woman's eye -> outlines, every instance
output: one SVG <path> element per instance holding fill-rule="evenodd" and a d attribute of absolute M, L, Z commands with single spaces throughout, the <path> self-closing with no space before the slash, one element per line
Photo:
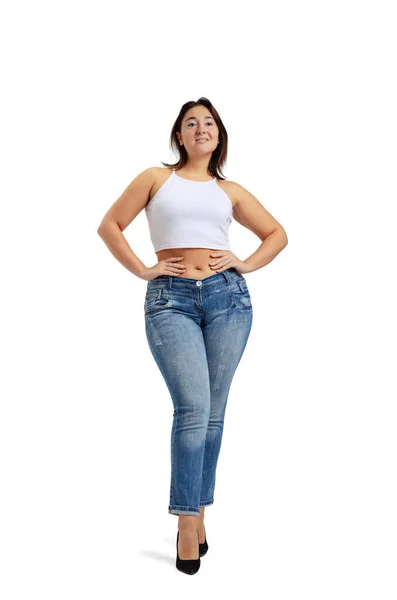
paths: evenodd
<path fill-rule="evenodd" d="M 206 125 L 213 125 L 213 123 L 209 122 L 207 122 Z M 190 127 L 190 125 L 195 125 L 195 123 L 190 123 L 189 122 L 188 127 Z"/>

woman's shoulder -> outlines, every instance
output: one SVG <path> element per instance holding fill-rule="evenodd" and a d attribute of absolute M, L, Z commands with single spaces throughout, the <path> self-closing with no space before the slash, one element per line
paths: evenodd
<path fill-rule="evenodd" d="M 155 187 L 159 182 L 161 186 L 172 173 L 173 169 L 172 168 L 164 167 L 153 166 L 145 169 L 144 173 L 150 174 Z"/>
<path fill-rule="evenodd" d="M 229 197 L 232 201 L 233 205 L 234 205 L 236 198 L 238 194 L 239 184 L 231 180 L 227 179 L 217 179 L 217 183 L 221 188 Z"/>
<path fill-rule="evenodd" d="M 146 170 L 150 172 L 154 175 L 160 175 L 164 173 L 165 174 L 171 174 L 173 169 L 168 167 L 164 167 L 152 166 L 154 167 L 150 167 L 147 169 Z"/>

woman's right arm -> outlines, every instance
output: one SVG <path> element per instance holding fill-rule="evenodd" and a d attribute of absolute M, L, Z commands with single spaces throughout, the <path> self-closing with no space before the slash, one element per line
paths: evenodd
<path fill-rule="evenodd" d="M 97 230 L 99 235 L 115 258 L 127 269 L 136 276 L 145 279 L 144 275 L 148 269 L 136 255 L 132 250 L 122 232 L 136 217 L 145 207 L 149 199 L 150 191 L 155 181 L 154 172 L 154 168 L 149 168 L 144 171 L 135 178 L 128 186 L 107 212 L 103 218 Z"/>

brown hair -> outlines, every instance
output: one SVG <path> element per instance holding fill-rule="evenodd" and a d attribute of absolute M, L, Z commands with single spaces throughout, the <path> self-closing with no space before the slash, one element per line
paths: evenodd
<path fill-rule="evenodd" d="M 188 155 L 184 145 L 180 145 L 176 132 L 181 132 L 181 126 L 184 115 L 190 108 L 201 105 L 205 106 L 211 113 L 219 129 L 219 143 L 213 152 L 208 167 L 210 174 L 218 179 L 222 180 L 226 179 L 223 175 L 222 170 L 227 158 L 228 136 L 226 129 L 217 111 L 206 97 L 201 97 L 196 101 L 189 101 L 184 104 L 180 110 L 179 114 L 173 126 L 170 137 L 170 147 L 175 150 L 176 154 L 179 155 L 179 160 L 174 164 L 170 164 L 160 161 L 166 167 L 171 167 L 177 170 L 181 169 L 188 161 Z"/>

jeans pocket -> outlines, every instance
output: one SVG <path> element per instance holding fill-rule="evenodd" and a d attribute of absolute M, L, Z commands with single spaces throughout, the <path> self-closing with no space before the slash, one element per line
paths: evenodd
<path fill-rule="evenodd" d="M 145 297 L 144 308 L 145 314 L 151 313 L 157 310 L 161 310 L 171 305 L 171 299 L 168 292 L 165 288 L 160 288 L 158 289 L 148 290 Z"/>
<path fill-rule="evenodd" d="M 232 287 L 232 291 L 234 300 L 234 304 L 236 308 L 247 309 L 249 310 L 252 309 L 252 305 L 251 298 L 246 281 L 242 278 L 239 278 L 233 283 Z"/>

